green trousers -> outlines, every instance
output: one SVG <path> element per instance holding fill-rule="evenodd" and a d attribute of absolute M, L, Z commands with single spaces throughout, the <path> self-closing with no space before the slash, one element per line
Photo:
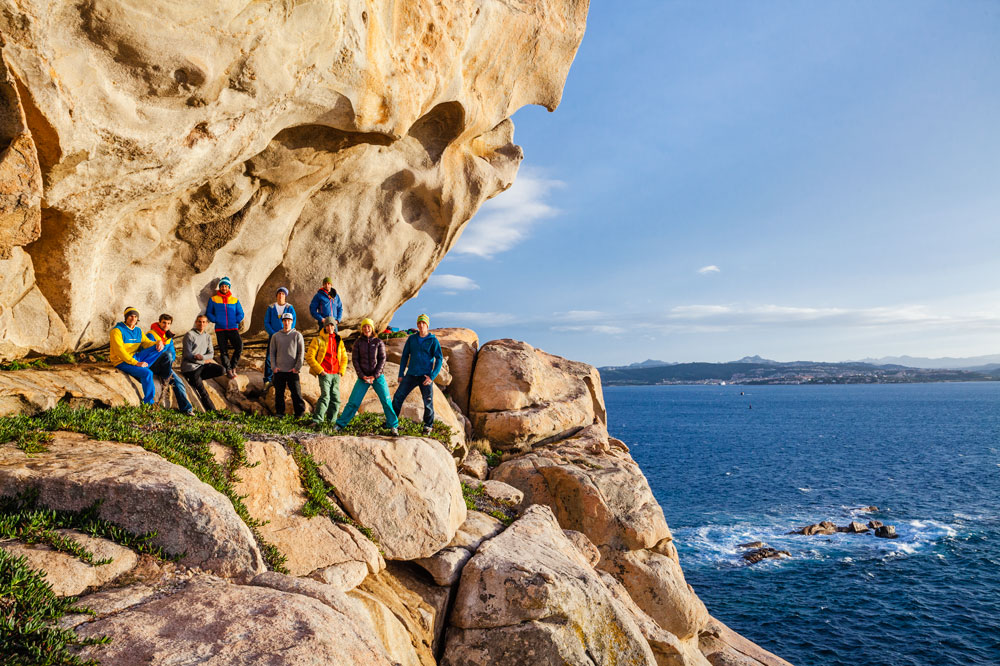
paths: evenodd
<path fill-rule="evenodd" d="M 339 415 L 341 407 L 340 386 L 341 374 L 322 374 L 318 376 L 320 388 L 320 396 L 315 405 L 313 419 L 318 422 L 323 421 L 334 422 Z"/>

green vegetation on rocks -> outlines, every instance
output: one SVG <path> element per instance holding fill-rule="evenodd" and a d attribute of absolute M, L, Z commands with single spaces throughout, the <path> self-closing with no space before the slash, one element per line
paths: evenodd
<path fill-rule="evenodd" d="M 495 498 L 489 495 L 481 483 L 476 486 L 471 485 L 463 481 L 461 484 L 463 496 L 468 510 L 481 511 L 499 520 L 506 526 L 511 525 L 517 516 L 517 512 L 513 503 L 508 501 Z"/>

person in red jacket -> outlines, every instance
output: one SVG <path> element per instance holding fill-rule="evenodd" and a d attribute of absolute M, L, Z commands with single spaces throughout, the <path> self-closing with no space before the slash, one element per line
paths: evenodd
<path fill-rule="evenodd" d="M 236 370 L 243 348 L 243 344 L 238 330 L 244 318 L 244 312 L 241 304 L 236 296 L 231 293 L 231 280 L 227 277 L 223 277 L 218 284 L 218 290 L 210 299 L 205 313 L 208 318 L 215 326 L 219 356 L 219 361 L 225 370 L 228 377 L 232 378 L 236 376 Z M 232 345 L 233 352 L 230 357 L 229 350 Z"/>

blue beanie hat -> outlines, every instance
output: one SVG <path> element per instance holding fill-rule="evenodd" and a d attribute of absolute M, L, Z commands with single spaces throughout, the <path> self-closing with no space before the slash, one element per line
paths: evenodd
<path fill-rule="evenodd" d="M 231 282 L 230 278 L 226 277 L 224 277 L 219 280 L 218 285 L 220 286 L 224 284 L 230 286 L 231 286 Z"/>
<path fill-rule="evenodd" d="M 275 293 L 282 292 L 287 296 L 289 292 L 288 288 L 283 287 L 279 287 L 276 291 Z"/>

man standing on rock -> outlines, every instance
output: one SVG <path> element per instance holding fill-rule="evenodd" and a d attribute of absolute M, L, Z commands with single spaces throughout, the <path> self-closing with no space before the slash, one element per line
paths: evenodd
<path fill-rule="evenodd" d="M 433 383 L 443 365 L 443 356 L 440 344 L 436 337 L 429 333 L 429 316 L 421 313 L 417 319 L 418 334 L 409 335 L 403 348 L 399 366 L 399 383 L 393 398 L 393 410 L 398 415 L 406 398 L 414 388 L 419 387 L 423 402 L 423 434 L 431 434 L 434 421 L 433 396 Z"/>
<path fill-rule="evenodd" d="M 274 373 L 275 403 L 275 414 L 280 417 L 285 415 L 285 391 L 287 386 L 290 392 L 295 416 L 300 418 L 306 410 L 300 388 L 299 373 L 303 363 L 305 354 L 305 345 L 303 335 L 293 328 L 294 314 L 287 312 L 282 315 L 282 329 L 272 336 L 269 345 L 268 354 Z"/>
<path fill-rule="evenodd" d="M 373 388 L 381 403 L 387 424 L 393 436 L 398 435 L 398 419 L 389 399 L 388 386 L 383 374 L 386 357 L 385 345 L 375 333 L 374 321 L 366 318 L 362 322 L 362 335 L 354 344 L 352 351 L 352 361 L 357 377 L 348 402 L 343 412 L 336 422 L 336 429 L 341 430 L 348 425 L 360 407 L 369 387 Z"/>
<path fill-rule="evenodd" d="M 315 423 L 319 424 L 325 421 L 332 422 L 339 416 L 341 403 L 340 392 L 340 380 L 346 369 L 348 361 L 346 349 L 340 337 L 337 333 L 336 320 L 332 317 L 327 317 L 324 321 L 323 331 L 311 341 L 306 356 L 311 373 L 318 376 L 320 387 L 320 396 L 315 406 L 313 418 Z"/>
<path fill-rule="evenodd" d="M 137 326 L 139 319 L 139 311 L 132 307 L 127 307 L 124 312 L 123 321 L 116 324 L 110 331 L 110 361 L 118 370 L 140 381 L 143 391 L 142 403 L 152 405 L 155 401 L 155 384 L 153 380 L 153 374 L 146 362 L 135 359 L 134 354 L 141 349 L 153 344 L 143 337 L 142 330 Z"/>
<path fill-rule="evenodd" d="M 276 294 L 276 302 L 267 307 L 264 326 L 269 338 L 269 343 L 272 336 L 282 329 L 281 317 L 287 312 L 291 312 L 293 316 L 292 323 L 294 329 L 297 320 L 295 308 L 289 303 L 287 303 L 288 289 L 284 287 L 278 287 Z M 265 391 L 272 382 L 273 378 L 273 373 L 270 361 L 270 355 L 268 354 L 265 359 L 264 376 L 264 387 Z"/>
<path fill-rule="evenodd" d="M 208 320 L 204 314 L 197 316 L 193 328 L 184 336 L 181 368 L 184 376 L 197 393 L 203 406 L 206 411 L 212 411 L 214 406 L 202 381 L 221 376 L 226 371 L 218 364 L 213 362 L 214 350 L 211 335 L 207 332 Z"/>
<path fill-rule="evenodd" d="M 228 377 L 232 378 L 236 376 L 236 368 L 241 355 L 243 345 L 239 332 L 240 325 L 244 318 L 244 312 L 242 306 L 237 297 L 231 293 L 231 282 L 228 277 L 224 277 L 218 283 L 217 292 L 211 298 L 206 309 L 206 314 L 209 320 L 215 325 L 215 329 L 221 364 L 225 370 Z M 233 348 L 232 357 L 229 356 L 229 346 Z"/>
<path fill-rule="evenodd" d="M 193 406 L 187 398 L 186 389 L 183 383 L 171 367 L 176 359 L 176 350 L 173 340 L 174 334 L 169 330 L 172 323 L 172 316 L 164 313 L 160 315 L 158 321 L 151 326 L 145 337 L 152 345 L 139 353 L 135 357 L 149 362 L 149 367 L 153 374 L 161 379 L 164 392 L 168 386 L 172 386 L 178 405 L 178 410 L 190 416 L 194 414 Z"/>
<path fill-rule="evenodd" d="M 310 304 L 310 313 L 317 323 L 319 329 L 322 330 L 324 325 L 323 322 L 327 317 L 333 317 L 339 326 L 342 316 L 342 303 L 340 298 L 333 286 L 333 281 L 331 277 L 326 277 L 323 281 L 323 285 L 314 296 Z"/>

